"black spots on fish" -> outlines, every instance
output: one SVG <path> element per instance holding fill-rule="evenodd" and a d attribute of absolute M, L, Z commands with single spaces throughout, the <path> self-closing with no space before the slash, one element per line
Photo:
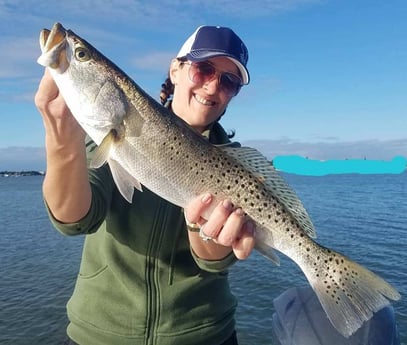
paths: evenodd
<path fill-rule="evenodd" d="M 338 292 L 342 290 L 336 281 L 336 277 L 332 274 L 325 274 L 325 278 L 323 281 L 325 288 L 325 293 L 331 297 L 336 302 L 334 303 L 339 304 L 341 300 L 341 298 L 338 294 Z"/>
<path fill-rule="evenodd" d="M 338 290 L 330 285 L 327 285 L 326 288 L 326 294 L 330 295 L 330 297 L 334 300 L 336 304 L 339 304 L 341 300 L 341 297 L 337 295 L 337 292 Z"/>
<path fill-rule="evenodd" d="M 334 303 L 339 304 L 345 299 L 354 300 L 358 298 L 353 292 L 355 288 L 358 289 L 360 278 L 360 274 L 357 267 L 353 263 L 349 262 L 339 254 L 335 253 L 336 252 L 326 250 L 324 255 L 318 256 L 314 262 L 313 270 L 315 275 L 323 285 L 325 293 L 332 299 Z M 322 260 L 322 266 L 320 264 Z"/>
<path fill-rule="evenodd" d="M 182 144 L 181 140 L 180 142 L 176 137 L 174 137 L 172 142 L 163 142 L 162 145 L 164 147 L 169 146 L 170 153 L 172 153 L 169 156 L 169 160 L 172 161 L 176 158 L 174 157 L 181 155 L 182 152 L 180 148 Z M 189 155 L 183 158 L 189 159 Z"/>
<path fill-rule="evenodd" d="M 264 203 L 260 206 L 262 207 L 259 207 L 258 211 L 261 212 L 263 212 L 264 208 L 266 211 L 269 207 L 269 204 L 266 202 L 262 202 Z M 269 220 L 270 218 L 270 213 L 268 216 Z"/>

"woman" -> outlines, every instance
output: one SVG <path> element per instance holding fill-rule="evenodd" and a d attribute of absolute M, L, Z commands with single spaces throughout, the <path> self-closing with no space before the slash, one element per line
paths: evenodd
<path fill-rule="evenodd" d="M 85 134 L 72 116 L 49 73 L 45 72 L 35 98 L 36 104 L 43 118 L 46 134 L 47 173 L 43 185 L 43 192 L 51 220 L 57 229 L 67 235 L 86 234 L 80 270 L 74 292 L 67 306 L 69 320 L 67 344 L 94 345 L 149 344 L 204 345 L 237 344 L 234 326 L 235 299 L 228 286 L 227 269 L 238 259 L 247 259 L 254 245 L 254 224 L 244 216 L 243 210 L 234 207 L 229 199 L 218 204 L 207 220 L 201 216 L 212 204 L 212 195 L 206 194 L 196 197 L 184 211 L 144 188 L 144 193 L 136 191 L 132 204 L 126 202 L 115 187 L 108 165 L 98 169 L 88 169 Z M 246 46 L 230 28 L 204 26 L 198 28 L 185 43 L 171 64 L 168 78 L 161 93 L 161 100 L 177 115 L 214 144 L 233 144 L 218 122 L 230 101 L 250 79 L 246 67 L 248 55 Z"/>

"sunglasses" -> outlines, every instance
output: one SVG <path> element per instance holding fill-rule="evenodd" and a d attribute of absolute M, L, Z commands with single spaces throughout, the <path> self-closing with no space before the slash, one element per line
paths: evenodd
<path fill-rule="evenodd" d="M 237 95 L 241 88 L 243 84 L 241 78 L 235 74 L 228 72 L 219 72 L 214 65 L 209 62 L 205 61 L 201 62 L 193 62 L 187 61 L 182 63 L 189 65 L 188 77 L 192 83 L 197 84 L 203 84 L 211 81 L 217 77 L 219 86 L 223 91 L 229 95 L 233 96 Z"/>

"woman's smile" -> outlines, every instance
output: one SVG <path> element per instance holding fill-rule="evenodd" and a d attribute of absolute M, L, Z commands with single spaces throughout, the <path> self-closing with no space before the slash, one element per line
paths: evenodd
<path fill-rule="evenodd" d="M 206 99 L 202 97 L 197 94 L 194 94 L 194 99 L 199 103 L 206 106 L 213 106 L 217 103 L 216 102 Z"/>

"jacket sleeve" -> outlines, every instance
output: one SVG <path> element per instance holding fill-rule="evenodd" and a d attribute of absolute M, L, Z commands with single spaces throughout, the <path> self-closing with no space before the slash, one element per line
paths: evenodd
<path fill-rule="evenodd" d="M 46 209 L 52 224 L 58 231 L 65 235 L 69 236 L 83 234 L 88 234 L 96 232 L 105 219 L 108 211 L 110 207 L 111 197 L 114 186 L 112 183 L 112 178 L 109 178 L 110 172 L 109 167 L 106 165 L 98 169 L 89 169 L 89 180 L 91 185 L 92 195 L 91 207 L 86 215 L 80 220 L 74 223 L 63 223 L 57 220 L 52 214 L 48 206 L 45 201 Z"/>
<path fill-rule="evenodd" d="M 191 248 L 191 252 L 194 259 L 199 268 L 205 271 L 213 273 L 220 273 L 228 270 L 237 260 L 237 259 L 233 252 L 232 252 L 227 256 L 224 258 L 220 260 L 205 260 L 198 257 Z"/>

